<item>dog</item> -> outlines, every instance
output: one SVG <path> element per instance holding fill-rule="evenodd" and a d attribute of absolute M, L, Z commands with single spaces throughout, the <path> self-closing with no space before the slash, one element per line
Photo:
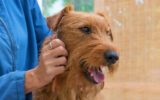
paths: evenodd
<path fill-rule="evenodd" d="M 108 69 L 110 73 L 113 73 L 118 67 L 119 58 L 116 47 L 113 42 L 113 37 L 111 29 L 106 17 L 101 13 L 94 13 L 76 12 L 73 10 L 73 6 L 66 6 L 62 11 L 55 15 L 49 17 L 48 16 L 46 20 L 49 28 L 52 29 L 59 39 L 60 39 L 64 42 L 69 53 L 67 65 L 66 64 L 67 71 L 62 74 L 57 76 L 53 86 L 52 83 L 51 83 L 44 87 L 34 92 L 34 100 L 94 100 L 95 96 L 102 90 L 104 86 L 105 74 L 106 70 Z M 43 45 L 45 45 L 49 43 L 51 39 L 51 37 L 49 37 L 44 41 Z"/>

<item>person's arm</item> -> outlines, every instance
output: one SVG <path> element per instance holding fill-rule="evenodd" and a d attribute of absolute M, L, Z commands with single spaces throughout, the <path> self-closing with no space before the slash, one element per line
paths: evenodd
<path fill-rule="evenodd" d="M 25 75 L 25 71 L 14 71 L 16 72 L 11 72 L 2 76 L 0 76 L 0 100 L 24 100 L 26 99 L 25 95 L 24 80 Z"/>
<path fill-rule="evenodd" d="M 29 93 L 36 88 L 37 88 L 38 83 L 37 82 L 35 76 L 31 76 L 33 75 L 33 70 L 29 70 L 31 71 L 19 71 L 11 72 L 7 74 L 0 76 L 0 100 L 29 100 L 27 99 L 31 96 L 28 96 L 25 94 Z M 34 21 L 33 19 L 35 26 L 35 30 L 37 34 L 37 40 L 39 49 L 41 45 L 41 44 L 45 38 L 46 37 L 51 34 L 49 31 L 49 30 L 41 13 L 36 0 L 23 0 L 26 2 L 30 2 L 29 7 L 31 7 L 31 9 L 30 9 L 33 15 Z M 39 15 L 39 18 L 35 19 L 37 15 L 37 18 Z M 0 66 L 0 68 L 2 67 L 6 67 L 4 66 Z M 38 34 L 42 34 L 43 35 L 38 35 Z"/>
<path fill-rule="evenodd" d="M 63 65 L 65 65 L 66 61 L 65 55 L 66 57 L 67 55 L 67 51 L 65 50 L 65 46 L 63 42 L 59 40 L 54 38 L 55 40 L 52 41 L 52 43 L 54 46 L 55 47 L 51 50 L 49 50 L 49 44 L 45 47 L 42 48 L 41 52 L 40 61 L 38 66 L 32 70 L 26 72 L 25 77 L 25 92 L 26 94 L 31 92 L 32 91 L 42 87 L 52 81 L 55 76 L 63 72 L 64 72 L 65 69 Z M 49 29 L 47 26 L 47 24 L 44 17 L 42 15 L 40 9 L 38 5 L 37 0 L 30 0 L 32 3 L 32 7 L 31 9 L 33 22 L 36 34 L 37 42 L 39 51 L 41 48 L 42 44 L 47 37 L 53 35 L 53 34 Z M 57 57 L 60 56 L 62 57 Z M 44 51 L 46 52 L 43 52 Z"/>
<path fill-rule="evenodd" d="M 50 48 L 49 45 L 46 45 L 46 46 L 42 48 L 42 55 L 41 53 L 39 65 L 35 68 L 31 70 L 27 71 L 19 71 L 11 72 L 2 76 L 0 76 L 0 100 L 25 100 L 29 97 L 25 95 L 35 90 L 44 86 L 53 80 L 54 77 L 59 74 L 64 72 L 65 70 L 65 69 L 64 65 L 66 64 L 66 60 L 65 56 L 67 56 L 67 51 L 65 50 L 63 42 L 58 39 L 55 39 L 51 42 L 54 43 L 53 49 Z M 60 56 L 62 57 L 59 57 Z"/>
<path fill-rule="evenodd" d="M 52 41 L 54 45 L 54 49 L 50 50 L 48 49 L 50 49 L 48 45 L 44 48 L 43 49 L 44 53 L 41 54 L 41 58 L 38 66 L 35 68 L 31 70 L 27 71 L 19 71 L 11 72 L 2 76 L 0 76 L 0 100 L 24 100 L 28 99 L 28 95 L 27 97 L 26 94 L 30 93 L 35 90 L 47 84 L 52 81 L 53 78 L 57 75 L 65 71 L 65 67 L 60 65 L 65 65 L 66 61 L 65 55 L 66 56 L 67 56 L 67 52 L 64 47 L 64 45 L 60 40 L 56 39 Z M 30 0 L 28 1 L 33 1 L 34 3 L 33 9 L 31 9 L 33 14 L 34 24 L 35 29 L 37 37 L 38 47 L 39 49 L 47 36 L 51 35 L 51 33 L 48 28 L 46 24 L 45 20 L 42 16 L 40 11 L 36 0 Z M 61 54 L 61 57 L 57 57 L 60 56 Z"/>

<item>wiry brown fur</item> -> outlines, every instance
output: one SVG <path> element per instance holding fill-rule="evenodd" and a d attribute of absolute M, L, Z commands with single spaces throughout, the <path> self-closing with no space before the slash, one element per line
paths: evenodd
<path fill-rule="evenodd" d="M 117 51 L 113 43 L 113 37 L 108 22 L 103 14 L 99 13 L 95 14 L 91 13 L 78 12 L 74 12 L 72 6 L 68 6 L 61 11 L 61 12 L 56 15 L 47 18 L 47 23 L 50 29 L 51 27 L 55 32 L 59 31 L 59 33 L 60 33 L 58 37 L 64 42 L 69 53 L 67 66 L 65 67 L 69 70 L 64 73 L 58 76 L 57 75 L 56 86 L 56 93 L 52 93 L 52 83 L 36 91 L 34 95 L 34 100 L 94 100 L 95 96 L 100 92 L 104 85 L 104 83 L 96 84 L 93 83 L 87 80 L 81 67 L 81 62 L 85 60 L 87 66 L 106 66 L 106 68 L 109 68 L 110 72 L 113 72 L 117 67 L 117 63 L 109 67 L 107 67 L 107 63 L 104 58 L 103 55 L 106 50 L 112 50 Z M 84 27 L 86 27 L 84 26 L 90 27 L 92 31 L 92 33 L 90 34 L 86 34 L 82 32 L 79 28 Z M 52 37 L 49 37 L 45 40 L 44 45 L 48 44 L 51 38 Z"/>

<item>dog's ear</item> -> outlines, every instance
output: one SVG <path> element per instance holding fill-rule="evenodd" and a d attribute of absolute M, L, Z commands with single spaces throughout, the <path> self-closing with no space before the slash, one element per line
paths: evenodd
<path fill-rule="evenodd" d="M 58 25 L 63 17 L 63 16 L 67 15 L 71 10 L 72 12 L 74 8 L 71 4 L 70 6 L 66 6 L 62 11 L 52 16 L 47 17 L 46 20 L 47 24 L 50 29 L 53 29 L 53 31 L 57 31 L 56 30 L 58 26 Z"/>
<path fill-rule="evenodd" d="M 72 5 L 68 5 L 70 6 L 67 6 L 61 11 L 64 15 L 69 13 L 69 12 L 74 10 L 74 7 Z"/>

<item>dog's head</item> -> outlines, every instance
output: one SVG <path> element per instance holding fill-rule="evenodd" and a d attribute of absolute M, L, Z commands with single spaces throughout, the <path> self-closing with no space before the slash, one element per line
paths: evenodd
<path fill-rule="evenodd" d="M 68 66 L 69 64 L 72 70 L 73 71 L 77 73 L 75 74 L 83 74 L 84 78 L 91 82 L 96 84 L 104 82 L 104 74 L 106 74 L 102 71 L 106 68 L 108 68 L 110 72 L 112 72 L 116 69 L 118 65 L 118 61 L 119 57 L 115 46 L 113 42 L 113 38 L 111 29 L 108 22 L 106 18 L 103 14 L 99 13 L 95 14 L 91 13 L 78 12 L 74 12 L 72 6 L 68 6 L 65 8 L 59 13 L 53 16 L 51 16 L 46 19 L 48 26 L 54 30 L 57 34 L 58 38 L 60 38 L 66 45 L 66 47 L 69 53 L 69 61 Z"/>

